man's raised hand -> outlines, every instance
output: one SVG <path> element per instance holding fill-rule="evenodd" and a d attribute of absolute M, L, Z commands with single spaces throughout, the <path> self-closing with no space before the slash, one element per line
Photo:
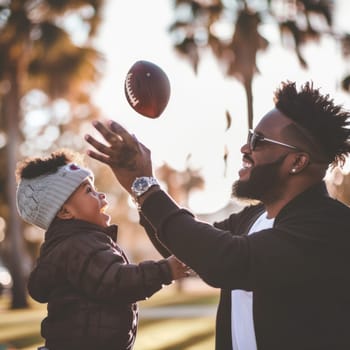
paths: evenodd
<path fill-rule="evenodd" d="M 149 149 L 137 140 L 135 136 L 130 134 L 127 130 L 118 123 L 114 121 L 110 121 L 105 124 L 99 121 L 94 121 L 93 125 L 97 131 L 101 134 L 104 139 L 109 145 L 106 145 L 98 141 L 90 135 L 85 136 L 86 141 L 96 149 L 94 150 L 88 150 L 87 154 L 91 157 L 110 166 L 121 185 L 129 192 L 131 191 L 131 185 L 136 177 L 145 176 L 152 176 L 152 172 L 151 155 Z"/>

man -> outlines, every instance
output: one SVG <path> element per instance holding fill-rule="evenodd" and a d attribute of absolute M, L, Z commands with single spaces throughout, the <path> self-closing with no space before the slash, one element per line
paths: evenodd
<path fill-rule="evenodd" d="M 100 152 L 88 151 L 91 157 L 110 165 L 121 184 L 137 201 L 141 213 L 162 244 L 197 273 L 207 283 L 222 290 L 217 316 L 216 335 L 216 350 L 223 350 L 276 350 L 291 350 L 350 349 L 350 208 L 329 197 L 323 179 L 329 166 L 342 165 L 350 151 L 349 113 L 333 102 L 328 95 L 324 96 L 307 81 L 298 92 L 295 83 L 285 81 L 274 95 L 275 107 L 263 117 L 254 130 L 249 132 L 247 143 L 242 146 L 243 165 L 239 173 L 239 180 L 233 184 L 233 194 L 238 197 L 259 200 L 260 204 L 248 206 L 240 212 L 213 226 L 196 220 L 187 210 L 178 207 L 157 184 L 153 176 L 149 150 L 117 123 L 113 122 L 107 127 L 96 121 L 95 126 L 110 145 L 104 145 L 90 136 L 85 139 Z"/>

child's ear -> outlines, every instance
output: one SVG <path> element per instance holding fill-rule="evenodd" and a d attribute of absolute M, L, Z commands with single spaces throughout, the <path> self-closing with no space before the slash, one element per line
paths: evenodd
<path fill-rule="evenodd" d="M 68 209 L 64 206 L 63 206 L 57 214 L 57 217 L 64 220 L 67 219 L 72 219 L 73 217 L 73 216 Z"/>

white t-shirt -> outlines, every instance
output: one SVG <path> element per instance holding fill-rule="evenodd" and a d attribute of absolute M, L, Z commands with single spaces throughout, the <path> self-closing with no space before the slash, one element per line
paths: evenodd
<path fill-rule="evenodd" d="M 231 295 L 231 322 L 232 344 L 233 350 L 257 350 L 253 318 L 252 305 L 253 293 L 242 290 L 232 290 Z M 267 218 L 267 214 L 265 211 L 254 223 L 248 233 L 249 236 L 252 233 L 273 227 L 274 218 L 270 219 Z"/>

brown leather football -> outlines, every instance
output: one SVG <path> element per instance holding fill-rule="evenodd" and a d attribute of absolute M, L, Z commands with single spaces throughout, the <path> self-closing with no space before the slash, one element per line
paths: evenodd
<path fill-rule="evenodd" d="M 166 73 L 157 65 L 148 61 L 140 60 L 133 64 L 129 70 L 126 77 L 124 87 L 126 98 L 132 108 L 141 115 L 151 118 L 158 118 L 166 108 L 170 97 L 170 83 Z"/>

